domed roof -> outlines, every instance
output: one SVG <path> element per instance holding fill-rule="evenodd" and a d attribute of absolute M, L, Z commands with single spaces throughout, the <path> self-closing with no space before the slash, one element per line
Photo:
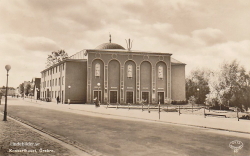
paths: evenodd
<path fill-rule="evenodd" d="M 104 43 L 100 45 L 95 48 L 96 49 L 120 49 L 125 50 L 125 48 L 118 44 L 114 43 Z"/>

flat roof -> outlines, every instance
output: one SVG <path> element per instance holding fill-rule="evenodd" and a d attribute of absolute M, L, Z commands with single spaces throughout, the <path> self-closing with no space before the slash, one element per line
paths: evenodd
<path fill-rule="evenodd" d="M 130 50 L 124 49 L 126 50 L 120 49 L 86 49 L 84 50 L 85 52 L 85 56 L 86 54 L 86 53 L 91 52 L 102 52 L 100 53 L 111 52 L 125 53 L 134 54 L 145 54 L 160 55 L 173 55 L 170 53 L 160 52 L 144 51 Z"/>
<path fill-rule="evenodd" d="M 68 62 L 87 62 L 87 59 L 66 59 L 64 60 L 59 62 L 45 69 L 40 72 L 41 73 L 55 67 L 63 63 Z"/>

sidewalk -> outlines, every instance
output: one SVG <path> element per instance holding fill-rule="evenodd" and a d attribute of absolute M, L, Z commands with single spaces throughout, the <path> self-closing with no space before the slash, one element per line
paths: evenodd
<path fill-rule="evenodd" d="M 235 118 L 229 118 L 213 117 L 207 116 L 206 118 L 200 115 L 184 114 L 179 115 L 179 113 L 175 112 L 160 112 L 160 120 L 158 111 L 151 111 L 149 114 L 146 108 L 143 112 L 141 109 L 128 109 L 123 108 L 117 109 L 113 107 L 108 109 L 105 104 L 97 108 L 93 105 L 89 104 L 70 104 L 72 105 L 64 104 L 57 104 L 53 102 L 46 102 L 38 101 L 27 99 L 24 100 L 31 103 L 29 105 L 51 109 L 70 112 L 80 114 L 87 114 L 87 115 L 103 117 L 108 118 L 116 118 L 130 120 L 138 120 L 154 122 L 169 123 L 174 124 L 191 126 L 207 128 L 214 129 L 230 131 L 242 133 L 250 134 L 250 124 L 249 120 L 241 120 L 239 121 Z"/>
<path fill-rule="evenodd" d="M 8 121 L 0 121 L 0 155 L 2 156 L 6 155 L 11 156 L 15 156 L 38 155 L 45 156 L 43 155 L 64 156 L 71 156 L 76 154 L 72 152 L 58 143 L 51 140 L 24 126 L 8 118 Z M 0 114 L 0 119 L 2 119 L 4 115 Z"/>

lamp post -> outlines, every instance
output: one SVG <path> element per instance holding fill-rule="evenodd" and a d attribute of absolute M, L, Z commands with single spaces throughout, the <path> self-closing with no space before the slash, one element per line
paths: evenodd
<path fill-rule="evenodd" d="M 68 86 L 69 90 L 69 96 L 68 103 L 70 106 L 70 92 L 71 86 Z"/>
<path fill-rule="evenodd" d="M 199 88 L 197 88 L 198 96 L 198 98 L 197 101 L 199 107 Z"/>
<path fill-rule="evenodd" d="M 33 90 L 32 88 L 31 91 L 31 95 L 30 93 L 31 100 L 32 102 Z"/>
<path fill-rule="evenodd" d="M 99 99 L 99 95 L 100 83 L 97 83 L 98 89 L 98 106 L 100 102 Z"/>
<path fill-rule="evenodd" d="M 11 68 L 11 66 L 10 65 L 6 65 L 5 68 L 7 72 L 7 77 L 6 88 L 5 101 L 4 115 L 3 121 L 7 121 L 7 101 L 8 87 L 8 73 Z"/>

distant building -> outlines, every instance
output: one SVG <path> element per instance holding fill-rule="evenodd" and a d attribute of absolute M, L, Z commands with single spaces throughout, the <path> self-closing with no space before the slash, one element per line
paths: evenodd
<path fill-rule="evenodd" d="M 33 95 L 35 99 L 40 99 L 40 90 L 41 78 L 33 78 L 31 82 L 32 93 L 32 97 Z"/>
<path fill-rule="evenodd" d="M 11 96 L 15 95 L 15 91 L 16 89 L 12 87 L 8 87 L 8 91 L 7 96 Z M 6 88 L 4 87 L 0 87 L 0 91 L 3 97 L 4 95 L 5 97 L 6 92 Z"/>
<path fill-rule="evenodd" d="M 114 43 L 104 43 L 93 49 L 87 49 L 77 53 L 68 59 L 56 64 L 51 67 L 46 69 L 41 72 L 42 77 L 41 82 L 41 98 L 50 98 L 54 102 L 59 95 L 61 103 L 66 103 L 69 98 L 71 103 L 93 103 L 93 98 L 98 98 L 101 103 L 140 103 L 142 100 L 146 103 L 165 103 L 169 100 L 186 100 L 185 93 L 185 64 L 172 58 L 170 53 L 138 51 L 132 51 L 129 46 L 128 51 L 123 47 Z"/>

